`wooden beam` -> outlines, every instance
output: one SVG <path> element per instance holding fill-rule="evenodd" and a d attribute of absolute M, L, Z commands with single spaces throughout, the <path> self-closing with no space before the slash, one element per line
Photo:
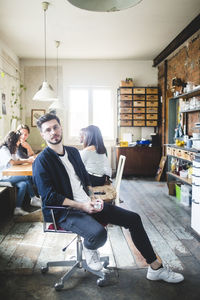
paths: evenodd
<path fill-rule="evenodd" d="M 153 67 L 155 67 L 171 54 L 174 51 L 181 45 L 196 32 L 200 29 L 200 13 L 188 26 L 179 33 L 176 37 L 158 56 L 153 59 Z"/>

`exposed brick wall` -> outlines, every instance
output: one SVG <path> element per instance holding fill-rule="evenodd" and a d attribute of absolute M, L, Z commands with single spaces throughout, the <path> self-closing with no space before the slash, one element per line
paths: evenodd
<path fill-rule="evenodd" d="M 162 136 L 162 145 L 168 142 L 168 104 L 169 98 L 173 97 L 172 83 L 172 79 L 175 77 L 182 79 L 182 81 L 187 82 L 191 82 L 195 85 L 200 85 L 200 30 L 196 33 L 175 51 L 167 59 L 167 78 L 165 78 L 165 64 L 163 61 L 158 67 L 158 83 L 162 96 L 162 118 L 161 127 L 159 130 Z M 167 89 L 165 95 L 165 84 L 167 84 Z M 179 87 L 175 89 L 179 91 L 182 89 Z M 196 119 L 200 118 L 198 114 L 195 118 Z M 191 127 L 191 124 L 188 125 Z"/>

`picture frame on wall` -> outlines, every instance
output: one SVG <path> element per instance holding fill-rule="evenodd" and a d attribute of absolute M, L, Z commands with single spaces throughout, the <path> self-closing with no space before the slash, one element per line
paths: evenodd
<path fill-rule="evenodd" d="M 43 109 L 32 109 L 31 112 L 31 127 L 35 127 L 37 126 L 36 124 L 38 119 L 45 114 L 46 111 Z"/>

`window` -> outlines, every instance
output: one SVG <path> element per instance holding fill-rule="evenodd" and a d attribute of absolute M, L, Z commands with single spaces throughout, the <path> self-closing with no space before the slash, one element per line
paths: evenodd
<path fill-rule="evenodd" d="M 69 134 L 70 138 L 78 137 L 80 129 L 87 126 L 92 124 L 98 126 L 100 129 L 105 140 L 106 139 L 114 139 L 114 112 L 112 100 L 112 94 L 110 88 L 80 88 L 70 88 L 69 97 L 69 115 L 68 122 Z"/>

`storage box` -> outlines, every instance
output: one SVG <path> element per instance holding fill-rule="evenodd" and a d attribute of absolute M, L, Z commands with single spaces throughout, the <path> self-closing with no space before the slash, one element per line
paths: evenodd
<path fill-rule="evenodd" d="M 158 102 L 158 95 L 146 95 L 146 100 L 155 100 L 156 101 L 157 100 Z"/>
<path fill-rule="evenodd" d="M 146 88 L 146 93 L 149 94 L 158 94 L 158 88 Z"/>
<path fill-rule="evenodd" d="M 167 183 L 168 187 L 168 191 L 169 195 L 174 196 L 176 195 L 175 186 L 176 181 L 175 183 L 175 181 L 171 181 Z"/>
<path fill-rule="evenodd" d="M 191 194 L 191 190 L 192 190 L 190 186 L 188 185 L 182 185 L 181 188 L 181 204 L 183 204 L 185 206 L 190 206 L 191 204 L 192 195 Z"/>
<path fill-rule="evenodd" d="M 142 113 L 145 113 L 145 108 L 139 108 L 141 107 L 137 108 L 133 108 L 133 113 L 140 113 L 138 114 Z"/>
<path fill-rule="evenodd" d="M 172 155 L 172 148 L 171 147 L 167 147 L 167 155 Z"/>
<path fill-rule="evenodd" d="M 141 120 L 134 120 L 133 122 L 133 126 L 137 126 L 140 127 L 140 126 L 144 127 L 145 125 L 145 121 Z"/>
<path fill-rule="evenodd" d="M 128 147 L 128 142 L 126 141 L 120 141 L 120 147 Z"/>
<path fill-rule="evenodd" d="M 120 94 L 132 94 L 132 88 L 120 88 Z"/>
<path fill-rule="evenodd" d="M 132 95 L 122 94 L 120 96 L 120 100 L 125 101 L 131 101 L 132 99 Z"/>
<path fill-rule="evenodd" d="M 180 201 L 181 199 L 181 184 L 180 183 L 176 183 L 175 185 L 176 195 L 177 200 Z"/>
<path fill-rule="evenodd" d="M 131 121 L 129 120 L 120 120 L 120 126 L 123 127 L 132 127 L 132 119 Z"/>
<path fill-rule="evenodd" d="M 134 88 L 133 91 L 134 94 L 145 94 L 145 88 Z"/>
<path fill-rule="evenodd" d="M 133 81 L 121 81 L 120 86 L 123 87 L 133 87 Z"/>
<path fill-rule="evenodd" d="M 153 121 L 147 120 L 146 122 L 146 126 L 157 126 L 158 122 L 157 121 Z"/>

